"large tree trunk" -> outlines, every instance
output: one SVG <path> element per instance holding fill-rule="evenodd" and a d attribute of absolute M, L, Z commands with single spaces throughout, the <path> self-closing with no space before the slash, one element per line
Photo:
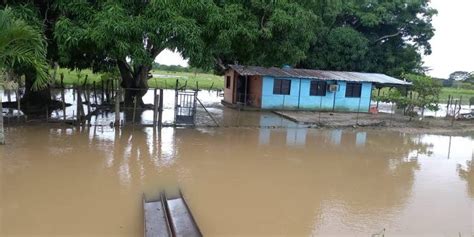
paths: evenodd
<path fill-rule="evenodd" d="M 51 94 L 49 86 L 43 89 L 39 90 L 33 90 L 33 84 L 36 79 L 36 73 L 33 71 L 27 71 L 25 74 L 25 93 L 21 100 L 22 107 L 22 111 L 26 114 L 32 115 L 37 114 L 43 115 L 48 107 L 49 107 L 52 101 L 51 98 Z"/>
<path fill-rule="evenodd" d="M 148 78 L 148 74 L 151 67 L 149 66 L 141 65 L 137 67 L 132 70 L 126 61 L 119 60 L 117 64 L 121 75 L 122 80 L 121 85 L 123 89 L 124 87 L 125 92 L 124 97 L 124 102 L 126 106 L 133 106 L 135 98 L 137 101 L 137 106 L 143 107 L 144 103 L 142 98 L 146 93 L 149 87 L 147 82 Z"/>

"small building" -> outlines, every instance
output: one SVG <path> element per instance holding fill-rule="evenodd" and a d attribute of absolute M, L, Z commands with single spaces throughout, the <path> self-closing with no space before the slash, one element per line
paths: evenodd
<path fill-rule="evenodd" d="M 269 68 L 254 66 L 229 65 L 225 75 L 225 83 L 223 104 L 233 107 L 248 106 L 260 109 L 281 109 L 337 111 L 368 112 L 370 108 L 373 88 L 404 86 L 408 86 L 412 84 L 383 74 L 373 73 L 345 72 L 302 69 L 295 69 L 288 67 L 279 68 L 273 67 Z"/>

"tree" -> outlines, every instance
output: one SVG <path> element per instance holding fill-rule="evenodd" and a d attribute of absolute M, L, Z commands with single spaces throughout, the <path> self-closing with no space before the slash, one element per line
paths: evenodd
<path fill-rule="evenodd" d="M 165 48 L 176 50 L 189 59 L 192 66 L 208 69 L 216 66 L 220 73 L 226 64 L 235 63 L 268 66 L 279 66 L 286 64 L 308 68 L 381 72 L 395 76 L 423 70 L 420 53 L 431 54 L 429 41 L 433 35 L 431 20 L 436 11 L 430 7 L 427 0 L 384 0 L 380 1 L 364 0 L 294 0 L 205 0 L 195 1 L 189 0 L 169 1 L 165 0 L 133 1 L 120 0 L 114 1 L 25 0 L 10 1 L 4 0 L 2 4 L 9 3 L 23 10 L 22 19 L 39 21 L 48 42 L 47 57 L 51 65 L 58 61 L 63 66 L 73 69 L 91 68 L 95 71 L 112 71 L 119 68 L 122 87 L 134 89 L 126 92 L 125 101 L 130 104 L 136 96 L 142 105 L 141 96 L 145 93 L 149 71 L 156 56 Z M 25 73 L 27 78 L 33 77 L 35 73 Z"/>
<path fill-rule="evenodd" d="M 168 1 L 164 0 L 146 1 L 124 1 L 58 1 L 58 6 L 61 12 L 61 16 L 55 26 L 54 35 L 58 42 L 61 59 L 61 63 L 71 68 L 92 68 L 96 71 L 106 71 L 111 70 L 116 66 L 120 71 L 122 88 L 127 88 L 125 95 L 125 102 L 129 104 L 133 102 L 134 98 L 138 99 L 139 104 L 143 105 L 141 97 L 146 93 L 148 76 L 155 58 L 165 48 L 176 49 L 188 57 L 198 54 L 202 43 L 200 37 L 201 30 L 199 26 L 204 18 L 211 2 L 186 0 L 182 1 Z"/>
<path fill-rule="evenodd" d="M 412 117 L 415 114 L 413 109 L 418 108 L 421 110 L 421 115 L 423 119 L 425 109 L 436 111 L 440 108 L 438 107 L 439 99 L 439 95 L 442 87 L 440 83 L 435 81 L 430 77 L 424 75 L 410 74 L 406 74 L 402 76 L 412 84 L 408 91 L 404 91 L 400 87 L 394 90 L 390 90 L 386 95 L 376 97 L 376 100 L 384 102 L 389 102 L 396 103 L 399 108 L 403 108 L 407 114 L 408 114 Z"/>
<path fill-rule="evenodd" d="M 460 81 L 464 81 L 470 78 L 471 74 L 469 72 L 465 71 L 455 71 L 449 75 L 449 80 Z"/>
<path fill-rule="evenodd" d="M 41 37 L 45 46 L 45 56 L 47 65 L 57 65 L 57 46 L 52 36 L 53 26 L 58 16 L 58 12 L 54 10 L 55 0 L 3 0 L 0 4 L 0 8 L 10 8 L 14 18 L 22 21 L 41 34 Z M 51 99 L 51 94 L 49 89 L 49 85 L 46 84 L 40 88 L 35 88 L 35 82 L 39 76 L 41 79 L 44 75 L 37 75 L 37 71 L 34 68 L 26 66 L 18 66 L 13 69 L 14 74 L 10 74 L 17 78 L 21 77 L 24 78 L 25 86 L 26 89 L 24 94 L 21 99 L 23 113 L 32 114 L 37 114 L 44 115 L 45 107 L 54 106 Z"/>
<path fill-rule="evenodd" d="M 294 65 L 306 57 L 310 44 L 313 40 L 319 22 L 317 16 L 309 9 L 304 6 L 303 1 L 290 1 L 284 0 L 280 1 L 268 0 L 239 0 L 219 1 L 215 0 L 213 6 L 202 32 L 203 45 L 202 54 L 197 57 L 190 57 L 191 66 L 208 67 L 217 66 L 217 71 L 221 71 L 228 64 L 234 64 L 271 66 Z"/>
<path fill-rule="evenodd" d="M 408 1 L 404 0 L 391 1 L 387 0 L 378 1 L 366 0 L 356 0 L 340 2 L 336 4 L 328 4 L 333 1 L 318 0 L 316 6 L 321 9 L 315 10 L 324 22 L 318 32 L 305 60 L 300 63 L 300 67 L 339 70 L 379 72 L 398 77 L 404 73 L 423 72 L 421 53 L 431 54 L 431 47 L 429 40 L 435 35 L 431 20 L 436 11 L 429 6 L 429 1 L 423 0 Z M 348 42 L 354 43 L 348 46 Z"/>
<path fill-rule="evenodd" d="M 312 12 L 299 4 L 288 1 L 269 1 L 263 0 L 241 1 L 234 0 L 226 1 L 209 0 L 197 1 L 188 0 L 178 1 L 154 0 L 156 1 L 133 1 L 79 2 L 59 1 L 58 5 L 62 16 L 56 24 L 55 36 L 58 41 L 61 54 L 61 62 L 71 68 L 91 67 L 97 70 L 108 70 L 116 65 L 120 71 L 124 88 L 147 89 L 147 77 L 155 57 L 166 48 L 178 51 L 190 60 L 191 65 L 203 68 L 211 68 L 215 65 L 220 65 L 221 69 L 225 64 L 238 62 L 246 64 L 271 65 L 295 64 L 306 56 L 306 52 L 313 37 L 315 16 Z M 141 97 L 145 90 L 128 90 L 124 99 L 130 103 L 135 96 Z"/>
<path fill-rule="evenodd" d="M 2 30 L 2 34 L 0 34 L 0 69 L 4 70 L 5 74 L 10 74 L 13 70 L 21 68 L 26 68 L 34 71 L 36 75 L 36 79 L 32 84 L 32 89 L 41 89 L 47 86 L 49 78 L 48 73 L 48 66 L 45 59 L 46 51 L 44 38 L 39 30 L 29 25 L 24 21 L 15 17 L 12 11 L 12 9 L 8 7 L 0 10 L 0 27 Z"/>

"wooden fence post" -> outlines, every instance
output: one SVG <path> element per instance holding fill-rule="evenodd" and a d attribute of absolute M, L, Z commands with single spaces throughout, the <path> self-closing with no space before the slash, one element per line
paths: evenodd
<path fill-rule="evenodd" d="M 0 88 L 0 145 L 6 144 L 5 143 L 4 133 L 3 118 L 3 107 L 2 103 L 3 95 L 3 88 Z"/>
<path fill-rule="evenodd" d="M 449 115 L 450 104 L 451 100 L 450 102 L 451 98 L 451 95 L 448 95 L 448 97 L 446 109 L 446 117 L 450 116 Z"/>
<path fill-rule="evenodd" d="M 101 80 L 101 104 L 104 104 L 104 99 L 105 95 L 104 90 L 104 80 Z"/>
<path fill-rule="evenodd" d="M 20 95 L 19 88 L 17 88 L 16 91 L 17 108 L 18 112 L 17 113 L 17 119 L 19 122 L 20 118 L 21 104 L 20 98 Z"/>
<path fill-rule="evenodd" d="M 161 128 L 162 124 L 163 105 L 163 100 L 164 98 L 163 93 L 163 89 L 160 89 L 159 100 L 159 107 L 158 124 L 159 128 Z"/>
<path fill-rule="evenodd" d="M 119 87 L 117 90 L 117 96 L 115 98 L 115 127 L 119 127 L 120 125 L 120 110 L 121 90 Z"/>
<path fill-rule="evenodd" d="M 82 121 L 82 115 L 84 114 L 83 109 L 81 93 L 81 90 L 79 86 L 76 90 L 77 90 L 77 108 L 76 119 L 79 125 Z"/>
<path fill-rule="evenodd" d="M 96 85 L 96 81 L 94 81 L 93 84 L 94 101 L 97 107 L 98 103 L 97 94 Z"/>
<path fill-rule="evenodd" d="M 137 97 L 135 94 L 134 99 L 133 103 L 134 101 L 133 111 L 132 124 L 135 125 L 136 110 L 137 104 Z"/>
<path fill-rule="evenodd" d="M 61 86 L 61 98 L 63 114 L 63 120 L 65 123 L 66 119 L 66 115 L 65 98 L 65 94 L 64 90 L 65 90 L 63 81 L 64 79 L 64 74 L 62 73 L 60 74 Z"/>
<path fill-rule="evenodd" d="M 158 99 L 157 90 L 155 87 L 154 91 L 154 95 L 153 112 L 153 126 L 155 127 L 157 126 L 157 122 L 158 106 L 158 102 L 159 104 Z"/>

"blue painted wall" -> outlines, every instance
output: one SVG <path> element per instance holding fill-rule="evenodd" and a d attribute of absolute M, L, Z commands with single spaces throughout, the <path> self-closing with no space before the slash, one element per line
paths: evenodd
<path fill-rule="evenodd" d="M 372 84 L 369 82 L 362 83 L 361 96 L 360 98 L 345 98 L 346 86 L 346 82 L 342 81 L 326 81 L 330 84 L 338 83 L 339 89 L 335 92 L 326 91 L 326 96 L 309 96 L 311 79 L 278 78 L 291 80 L 291 86 L 290 95 L 273 95 L 273 87 L 274 77 L 263 77 L 262 90 L 262 109 L 291 109 L 314 110 L 332 110 L 334 106 L 336 111 L 353 111 L 368 112 L 370 106 L 371 98 Z"/>

